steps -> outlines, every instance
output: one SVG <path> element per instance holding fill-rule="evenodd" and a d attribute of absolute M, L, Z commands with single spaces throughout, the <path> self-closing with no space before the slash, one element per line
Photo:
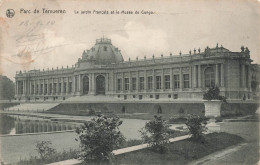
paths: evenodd
<path fill-rule="evenodd" d="M 19 111 L 36 112 L 41 112 L 46 111 L 59 105 L 61 103 L 26 103 L 18 105 L 11 107 L 3 109 L 6 111 Z"/>

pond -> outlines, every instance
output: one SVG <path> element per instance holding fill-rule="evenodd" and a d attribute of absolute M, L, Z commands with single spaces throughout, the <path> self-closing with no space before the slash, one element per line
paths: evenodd
<path fill-rule="evenodd" d="M 11 135 L 28 133 L 32 133 L 51 132 L 62 131 L 75 129 L 76 125 L 75 123 L 63 122 L 55 122 L 48 119 L 30 116 L 14 115 L 12 115 L 0 114 L 0 135 Z"/>
<path fill-rule="evenodd" d="M 43 122 L 44 123 L 55 123 L 57 120 L 53 122 L 49 116 L 45 118 L 40 117 L 36 117 L 11 115 L 5 115 L 1 114 L 0 117 L 0 128 L 1 132 L 0 139 L 0 151 L 1 149 L 0 159 L 6 163 L 13 163 L 17 162 L 21 159 L 26 159 L 32 156 L 38 156 L 38 154 L 35 150 L 35 145 L 40 141 L 50 141 L 53 147 L 59 152 L 64 150 L 75 149 L 79 149 L 79 143 L 74 139 L 79 137 L 74 131 L 70 132 L 66 132 L 58 131 L 60 132 L 42 133 L 38 133 L 34 134 L 30 133 L 20 134 L 21 133 L 15 134 L 17 130 L 15 130 L 17 123 L 22 122 L 26 122 L 27 120 L 27 125 L 31 126 L 32 123 L 38 123 L 38 131 L 39 129 L 39 123 Z M 126 138 L 127 140 L 132 139 L 140 139 L 141 137 L 139 131 L 145 124 L 148 120 L 128 119 L 121 119 L 123 122 L 119 129 Z M 72 119 L 75 121 L 76 119 L 88 121 L 93 117 L 83 116 L 54 116 L 53 114 L 53 119 L 67 119 Z M 37 128 L 33 127 L 32 129 L 34 130 Z M 76 124 L 74 123 L 68 123 L 71 124 Z M 83 124 L 81 123 L 75 123 L 78 124 Z"/>

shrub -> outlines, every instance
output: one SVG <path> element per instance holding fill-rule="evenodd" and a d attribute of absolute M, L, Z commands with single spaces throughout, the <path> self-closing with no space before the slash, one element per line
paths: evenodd
<path fill-rule="evenodd" d="M 90 108 L 88 114 L 89 116 L 93 116 L 97 114 L 96 113 L 94 109 Z"/>
<path fill-rule="evenodd" d="M 203 94 L 203 99 L 206 100 L 221 100 L 225 102 L 226 102 L 226 97 L 219 95 L 220 91 L 218 87 L 216 86 L 214 86 L 210 88 Z"/>
<path fill-rule="evenodd" d="M 192 140 L 193 138 L 196 142 L 197 141 L 203 140 L 203 131 L 204 133 L 207 129 L 206 124 L 206 119 L 199 116 L 192 114 L 194 115 L 188 115 L 187 121 L 186 124 L 188 128 L 189 132 L 191 134 Z"/>
<path fill-rule="evenodd" d="M 53 155 L 56 153 L 56 149 L 55 149 L 49 146 L 52 144 L 50 141 L 40 141 L 42 142 L 37 142 L 36 147 L 36 149 L 39 154 L 41 159 L 44 160 L 44 161 L 49 159 Z"/>
<path fill-rule="evenodd" d="M 119 145 L 123 143 L 125 139 L 121 133 L 118 128 L 122 123 L 122 122 L 118 117 L 108 118 L 102 115 L 98 115 L 98 116 L 92 119 L 91 120 L 80 127 L 76 129 L 76 132 L 79 136 L 81 152 L 80 151 L 79 158 L 82 160 L 86 163 L 108 163 L 112 160 L 114 156 L 112 152 L 114 149 L 119 147 Z"/>
<path fill-rule="evenodd" d="M 151 120 L 145 124 L 145 127 L 140 130 L 142 137 L 142 138 L 144 141 L 144 142 L 148 143 L 149 146 L 154 152 L 163 153 L 166 151 L 167 151 L 167 144 L 168 146 L 170 136 L 168 132 L 169 132 L 169 125 L 165 122 L 167 121 L 163 120 L 161 116 L 157 116 L 155 115 L 153 120 Z"/>

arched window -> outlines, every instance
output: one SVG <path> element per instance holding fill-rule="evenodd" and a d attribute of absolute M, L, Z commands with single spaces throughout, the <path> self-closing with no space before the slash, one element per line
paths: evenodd
<path fill-rule="evenodd" d="M 211 87 L 215 86 L 215 73 L 213 68 L 212 67 L 208 67 L 204 72 L 205 80 L 205 87 Z"/>
<path fill-rule="evenodd" d="M 107 47 L 105 45 L 104 47 L 104 51 L 107 51 Z"/>

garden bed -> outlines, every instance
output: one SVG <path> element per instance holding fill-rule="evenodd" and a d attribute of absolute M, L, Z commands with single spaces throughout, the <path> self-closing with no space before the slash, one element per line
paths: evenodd
<path fill-rule="evenodd" d="M 116 161 L 115 159 L 116 164 L 145 164 L 186 164 L 215 152 L 240 143 L 244 140 L 242 138 L 236 135 L 232 135 L 227 133 L 214 133 L 205 135 L 205 142 L 195 142 L 188 139 L 173 143 L 169 144 L 169 151 L 164 154 L 155 153 L 149 150 L 150 149 L 145 149 L 134 152 L 116 156 Z"/>

